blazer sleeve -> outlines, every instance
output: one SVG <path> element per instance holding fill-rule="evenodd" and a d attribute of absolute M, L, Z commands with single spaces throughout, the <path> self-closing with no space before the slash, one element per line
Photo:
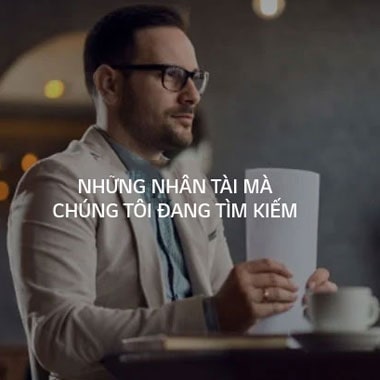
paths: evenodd
<path fill-rule="evenodd" d="M 53 208 L 57 203 L 74 205 L 82 203 L 84 199 L 78 192 L 78 176 L 66 165 L 48 158 L 34 166 L 21 180 L 12 203 L 8 225 L 8 249 L 12 273 L 20 312 L 31 350 L 43 367 L 58 374 L 64 378 L 79 377 L 88 371 L 92 364 L 100 361 L 105 355 L 120 351 L 122 338 L 162 333 L 175 334 L 187 333 L 194 334 L 206 334 L 207 330 L 203 310 L 203 296 L 198 296 L 166 304 L 158 308 L 110 309 L 95 305 L 96 295 L 96 272 L 97 266 L 96 219 L 76 217 L 58 218 L 53 215 Z M 215 284 L 220 283 L 220 276 L 215 274 Z M 215 272 L 223 273 L 224 269 L 215 267 Z M 221 240 L 221 248 L 225 249 Z"/>

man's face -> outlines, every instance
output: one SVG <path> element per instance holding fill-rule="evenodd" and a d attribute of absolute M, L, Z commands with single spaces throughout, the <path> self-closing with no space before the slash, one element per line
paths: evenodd
<path fill-rule="evenodd" d="M 183 89 L 178 92 L 169 91 L 162 86 L 161 71 L 131 71 L 124 79 L 123 97 L 121 106 L 119 110 L 119 118 L 126 131 L 141 148 L 152 151 L 161 151 L 184 148 L 192 142 L 192 125 L 195 107 L 200 100 L 200 96 L 191 79 L 189 79 Z M 173 27 L 156 27 L 139 30 L 135 36 L 135 52 L 132 64 L 170 64 L 179 66 L 191 71 L 198 68 L 194 49 L 189 39 L 180 29 Z"/>

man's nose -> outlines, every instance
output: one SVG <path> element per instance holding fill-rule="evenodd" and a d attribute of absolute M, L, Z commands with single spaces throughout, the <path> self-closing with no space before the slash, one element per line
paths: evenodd
<path fill-rule="evenodd" d="M 186 104 L 197 105 L 199 102 L 201 97 L 198 90 L 195 85 L 192 79 L 188 77 L 186 84 L 181 91 L 179 95 L 179 100 L 181 104 Z"/>

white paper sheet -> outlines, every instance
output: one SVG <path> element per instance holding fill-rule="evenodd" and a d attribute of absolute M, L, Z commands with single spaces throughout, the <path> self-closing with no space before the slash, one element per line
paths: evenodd
<path fill-rule="evenodd" d="M 256 324 L 251 332 L 257 334 L 286 334 L 292 331 L 306 331 L 310 329 L 308 322 L 303 318 L 302 299 L 306 282 L 308 278 L 316 268 L 317 258 L 317 246 L 319 199 L 319 174 L 300 170 L 272 168 L 265 168 L 261 169 L 246 169 L 246 179 L 253 182 L 256 178 L 261 185 L 264 179 L 264 175 L 268 178 L 272 194 L 268 191 L 258 192 L 251 194 L 246 194 L 247 212 L 246 227 L 247 249 L 247 260 L 254 260 L 262 258 L 272 258 L 285 264 L 294 275 L 293 280 L 299 286 L 298 299 L 294 307 L 288 312 L 264 319 Z M 265 203 L 272 204 L 274 200 L 279 200 L 279 204 L 286 203 L 289 210 L 295 202 L 297 212 L 296 217 L 286 217 L 290 213 L 275 212 L 274 216 L 285 215 L 285 217 L 262 217 L 258 212 L 255 218 L 253 211 L 254 203 L 258 204 Z M 283 205 L 274 209 L 281 210 Z"/>

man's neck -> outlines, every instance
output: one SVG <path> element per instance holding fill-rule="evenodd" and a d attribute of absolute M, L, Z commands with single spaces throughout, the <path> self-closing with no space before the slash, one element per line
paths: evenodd
<path fill-rule="evenodd" d="M 105 128 L 102 126 L 99 127 L 113 140 L 117 143 L 124 147 L 130 152 L 146 161 L 150 163 L 154 166 L 160 168 L 165 166 L 169 163 L 169 159 L 164 156 L 163 152 L 155 150 L 151 150 L 141 146 L 141 145 L 136 143 L 128 134 L 122 131 L 123 132 L 116 132 L 121 130 L 119 129 L 115 129 L 110 131 L 110 128 Z"/>

